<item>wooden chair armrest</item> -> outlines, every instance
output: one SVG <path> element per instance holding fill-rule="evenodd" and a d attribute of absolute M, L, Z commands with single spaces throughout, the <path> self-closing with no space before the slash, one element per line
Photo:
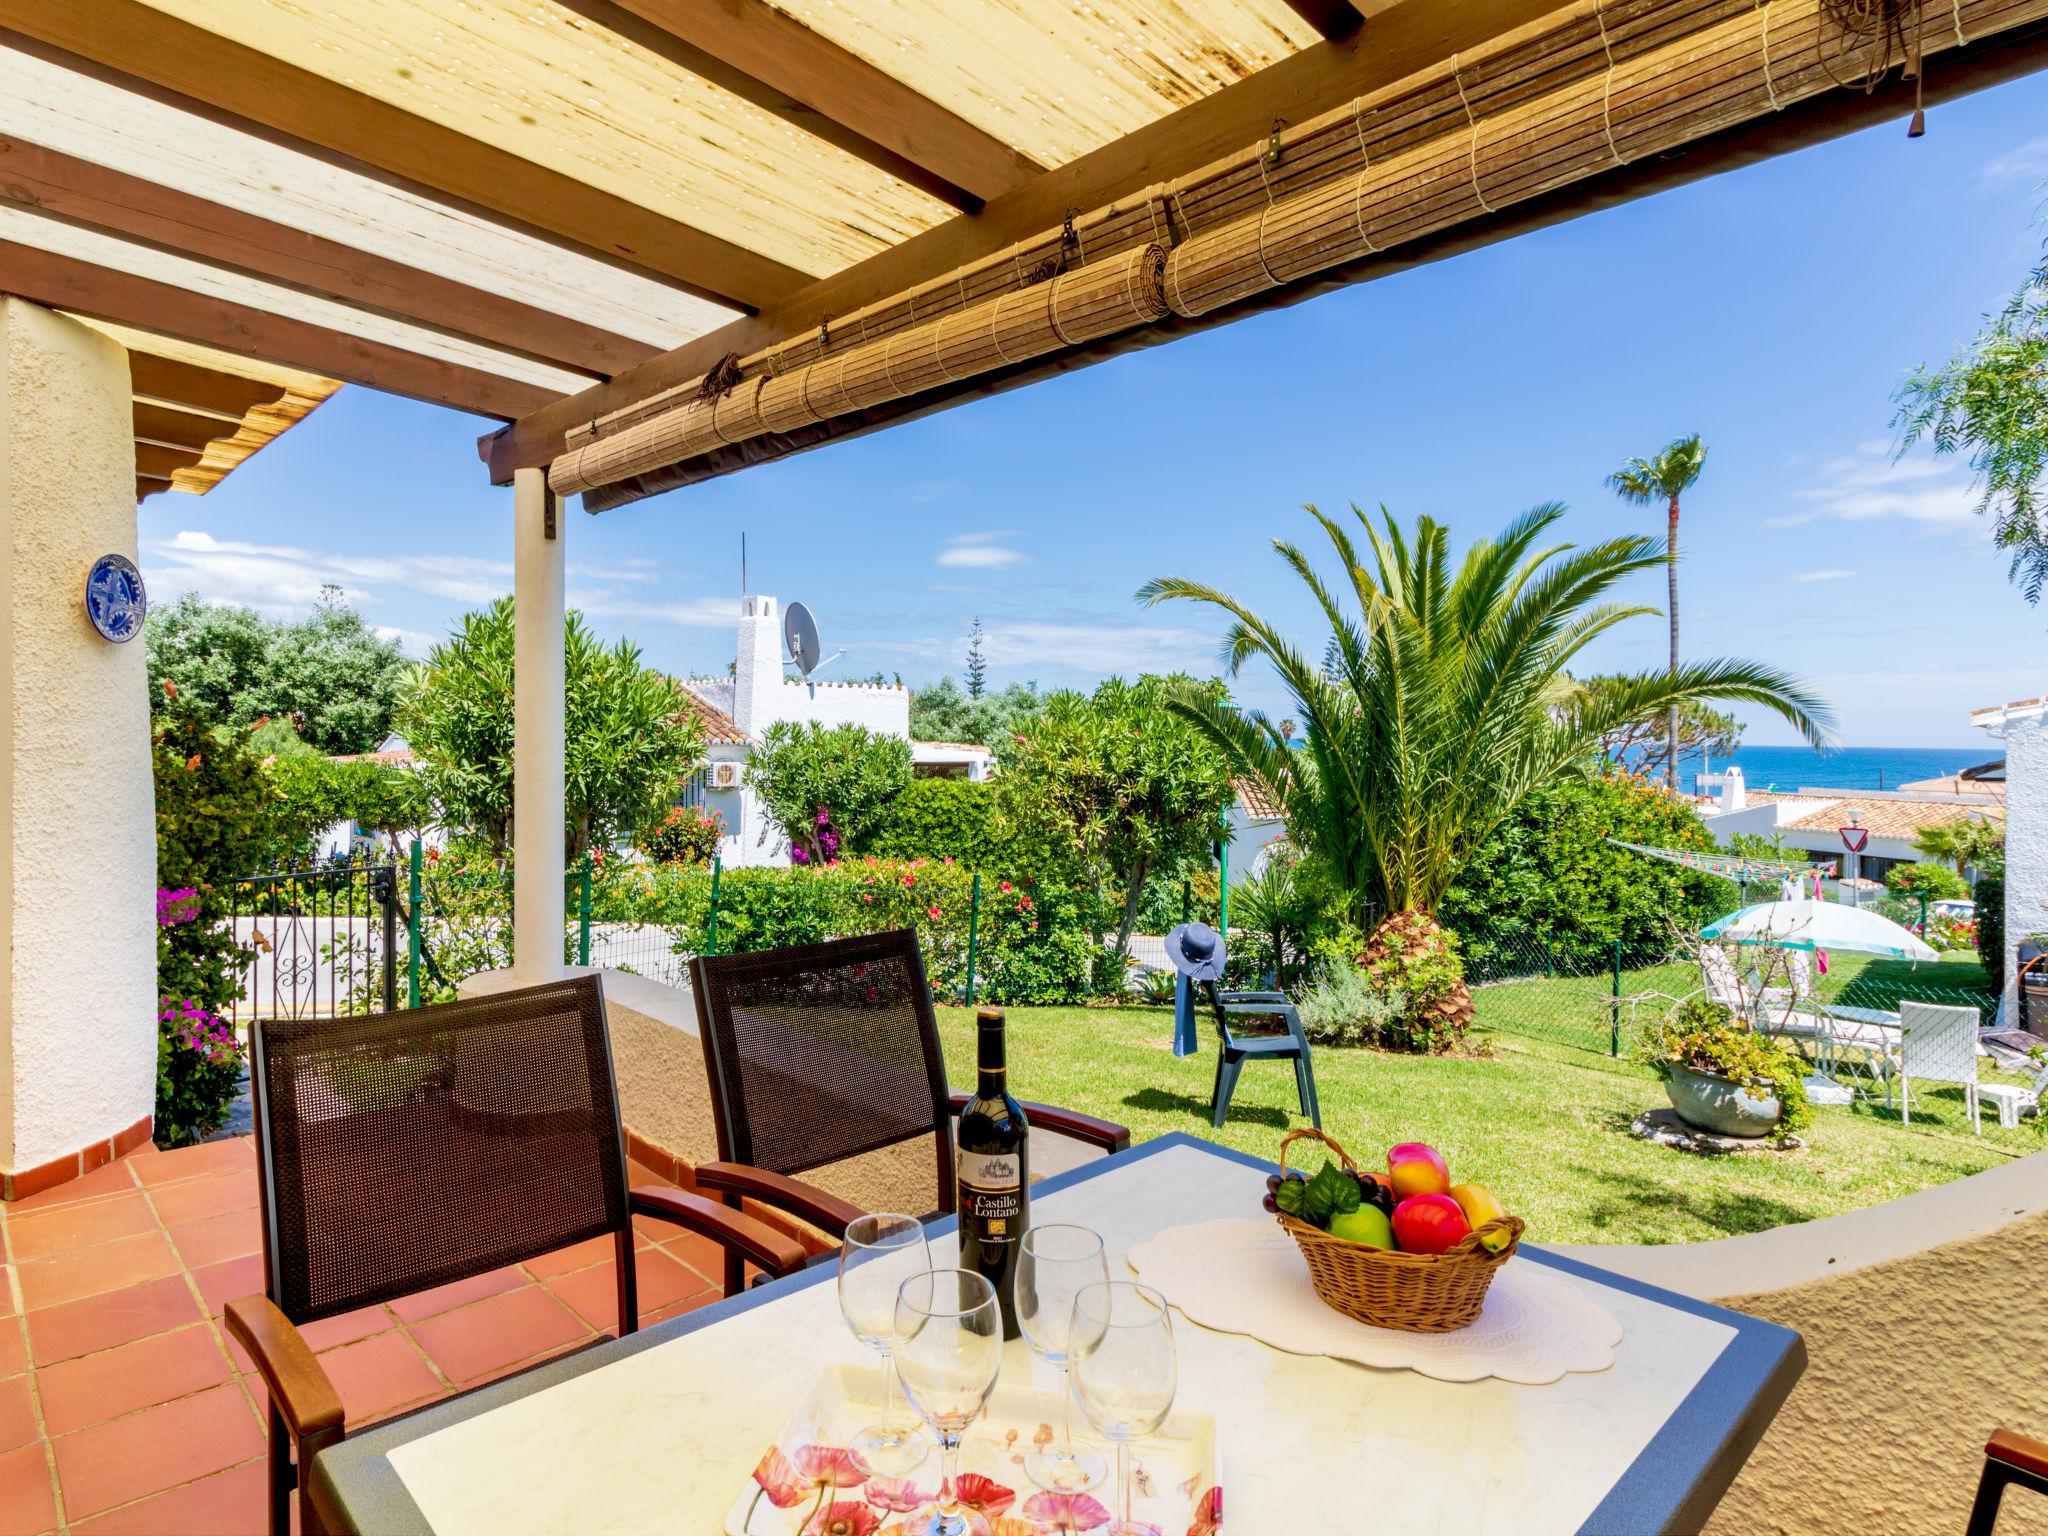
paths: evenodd
<path fill-rule="evenodd" d="M 704 1236 L 739 1254 L 762 1270 L 778 1277 L 804 1267 L 807 1255 L 795 1239 L 754 1218 L 696 1194 L 660 1186 L 633 1188 L 628 1196 L 632 1212 L 657 1217 Z"/>
<path fill-rule="evenodd" d="M 265 1384 L 271 1403 L 277 1406 L 294 1439 L 303 1446 L 339 1438 L 344 1426 L 344 1410 L 338 1392 L 300 1332 L 267 1296 L 259 1295 L 228 1301 L 223 1312 L 227 1332 L 248 1352 Z"/>
<path fill-rule="evenodd" d="M 2037 1477 L 2048 1478 L 2048 1443 L 2001 1428 L 1994 1431 L 1985 1449 L 1986 1457 Z"/>
<path fill-rule="evenodd" d="M 870 1213 L 814 1185 L 750 1165 L 719 1161 L 698 1165 L 693 1172 L 698 1188 L 721 1194 L 747 1197 L 794 1215 L 836 1238 L 843 1238 L 848 1224 Z"/>
<path fill-rule="evenodd" d="M 1076 1111 L 1029 1101 L 1019 1101 L 1031 1125 L 1098 1147 L 1107 1152 L 1120 1152 L 1129 1148 L 1130 1132 L 1125 1126 Z M 972 1096 L 961 1091 L 950 1094 L 950 1111 L 956 1117 Z"/>

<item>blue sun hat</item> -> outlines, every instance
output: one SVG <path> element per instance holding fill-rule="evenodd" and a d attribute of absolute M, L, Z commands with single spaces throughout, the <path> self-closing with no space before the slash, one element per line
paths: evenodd
<path fill-rule="evenodd" d="M 1174 929 L 1167 935 L 1164 944 L 1168 959 L 1179 973 L 1192 981 L 1212 981 L 1221 978 L 1224 972 L 1225 954 L 1223 940 L 1216 930 L 1201 922 L 1188 922 Z"/>

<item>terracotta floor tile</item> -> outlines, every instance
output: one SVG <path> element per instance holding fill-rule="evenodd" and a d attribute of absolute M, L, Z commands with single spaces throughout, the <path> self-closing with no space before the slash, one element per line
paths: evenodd
<path fill-rule="evenodd" d="M 617 1323 L 616 1266 L 611 1261 L 549 1280 L 547 1288 L 576 1311 L 597 1331 L 614 1331 Z M 661 1249 L 647 1249 L 636 1256 L 638 1303 L 642 1317 L 706 1288 L 704 1278 Z"/>
<path fill-rule="evenodd" d="M 694 1232 L 679 1231 L 661 1245 L 666 1251 L 689 1266 L 709 1284 L 722 1286 L 725 1250 L 712 1240 Z"/>
<path fill-rule="evenodd" d="M 247 1168 L 160 1186 L 151 1190 L 149 1197 L 166 1226 L 179 1227 L 234 1211 L 253 1209 L 257 1203 L 257 1184 L 252 1164 Z"/>
<path fill-rule="evenodd" d="M 527 1277 L 516 1267 L 507 1267 L 394 1300 L 389 1306 L 404 1322 L 411 1323 L 529 1285 Z"/>
<path fill-rule="evenodd" d="M 461 1385 L 536 1355 L 587 1338 L 590 1332 L 574 1313 L 539 1286 L 528 1285 L 518 1290 L 414 1324 L 412 1332 L 447 1379 Z"/>
<path fill-rule="evenodd" d="M 0 1456 L 0 1536 L 37 1536 L 41 1532 L 55 1528 L 56 1518 L 45 1445 L 37 1443 Z"/>
<path fill-rule="evenodd" d="M 522 1267 L 537 1280 L 545 1280 L 610 1260 L 616 1251 L 614 1238 L 601 1235 L 526 1261 Z"/>
<path fill-rule="evenodd" d="M 130 1170 L 130 1159 L 107 1164 L 85 1175 L 9 1204 L 8 1211 L 10 1218 L 67 1204 L 101 1198 L 111 1194 L 129 1192 L 136 1188 L 136 1181 Z"/>
<path fill-rule="evenodd" d="M 19 1263 L 154 1230 L 157 1224 L 146 1197 L 137 1189 L 99 1199 L 56 1206 L 8 1218 L 8 1239 L 12 1260 Z"/>
<path fill-rule="evenodd" d="M 0 1380 L 28 1370 L 27 1349 L 21 1321 L 18 1317 L 0 1318 Z M 0 1276 L 0 1283 L 4 1283 L 4 1276 Z"/>
<path fill-rule="evenodd" d="M 242 1391 L 232 1383 L 62 1437 L 52 1442 L 68 1518 L 81 1519 L 227 1468 L 263 1454 L 265 1439 Z"/>
<path fill-rule="evenodd" d="M 695 1293 L 650 1313 L 643 1310 L 642 1323 L 643 1328 L 692 1311 L 721 1299 L 721 1291 L 716 1288 L 709 1288 Z"/>
<path fill-rule="evenodd" d="M 190 1483 L 70 1527 L 74 1532 L 96 1536 L 267 1536 L 267 1469 L 260 1459 Z"/>
<path fill-rule="evenodd" d="M 265 1292 L 265 1277 L 262 1257 L 259 1253 L 196 1269 L 191 1272 L 206 1302 L 209 1315 L 220 1317 L 226 1301 Z"/>
<path fill-rule="evenodd" d="M 263 1246 L 262 1226 L 257 1211 L 252 1207 L 174 1228 L 170 1236 L 187 1267 L 197 1269 L 260 1252 Z"/>
<path fill-rule="evenodd" d="M 0 1382 L 0 1452 L 10 1451 L 40 1440 L 41 1434 L 36 1422 L 30 1376 L 22 1374 Z"/>
<path fill-rule="evenodd" d="M 92 1351 L 106 1348 L 201 1320 L 203 1314 L 181 1274 L 31 1313 L 27 1319 L 32 1359 L 38 1367 Z"/>
<path fill-rule="evenodd" d="M 342 1397 L 348 1423 L 352 1426 L 389 1415 L 402 1407 L 445 1392 L 446 1386 L 427 1365 L 409 1339 L 395 1329 L 321 1354 L 320 1361 Z"/>
<path fill-rule="evenodd" d="M 254 1167 L 253 1143 L 247 1136 L 224 1141 L 207 1143 L 174 1151 L 138 1153 L 125 1160 L 138 1182 L 151 1188 L 181 1180 Z"/>
<path fill-rule="evenodd" d="M 43 1368 L 37 1379 L 49 1435 L 60 1436 L 141 1409 L 189 1395 L 228 1380 L 230 1367 L 210 1327 L 198 1324 Z"/>
<path fill-rule="evenodd" d="M 380 1304 L 302 1325 L 300 1331 L 309 1346 L 317 1352 L 332 1349 L 381 1332 L 394 1326 L 394 1320 L 388 1309 Z"/>
<path fill-rule="evenodd" d="M 30 1312 L 176 1274 L 180 1264 L 161 1232 L 151 1231 L 99 1244 L 91 1248 L 61 1253 L 16 1265 L 24 1306 Z"/>

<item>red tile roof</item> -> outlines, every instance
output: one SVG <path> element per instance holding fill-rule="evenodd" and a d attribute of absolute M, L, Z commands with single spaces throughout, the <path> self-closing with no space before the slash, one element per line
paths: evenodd
<path fill-rule="evenodd" d="M 702 728 L 706 744 L 729 744 L 744 743 L 746 739 L 729 715 L 708 703 L 686 687 L 683 691 L 685 703 L 684 712 L 693 715 Z"/>

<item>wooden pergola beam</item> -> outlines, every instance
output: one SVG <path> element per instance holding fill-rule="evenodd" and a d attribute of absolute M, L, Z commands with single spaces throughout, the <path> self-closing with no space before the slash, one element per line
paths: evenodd
<path fill-rule="evenodd" d="M 0 133 L 0 200 L 187 255 L 569 368 L 610 375 L 657 354 L 659 348 L 306 232 Z"/>
<path fill-rule="evenodd" d="M 763 0 L 561 0 L 568 8 L 817 137 L 963 211 L 971 212 L 1044 171 L 1038 163 Z"/>
<path fill-rule="evenodd" d="M 228 431 L 255 406 L 274 404 L 288 392 L 283 384 L 218 372 L 185 361 L 144 352 L 130 352 L 131 389 L 139 402 L 152 402 L 184 413 L 200 412 L 227 426 Z"/>
<path fill-rule="evenodd" d="M 402 182 L 463 200 L 522 225 L 539 228 L 572 244 L 666 277 L 698 295 L 747 310 L 775 302 L 810 282 L 808 274 L 487 143 L 438 124 L 133 0 L 0 0 L 0 27 L 183 97 L 252 121 L 296 141 L 350 157 Z"/>
<path fill-rule="evenodd" d="M 979 214 L 954 219 L 802 289 L 763 309 L 625 371 L 607 383 L 565 398 L 478 443 L 493 482 L 506 483 L 515 468 L 547 464 L 562 450 L 565 431 L 699 376 L 729 352 L 743 355 L 954 270 L 1060 225 L 1068 210 L 1100 207 L 1168 182 L 1267 138 L 1275 118 L 1300 123 L 1555 10 L 1561 0 L 1363 0 L 1367 21 L 1348 36 L 1306 49 L 988 202 Z"/>
<path fill-rule="evenodd" d="M 263 311 L 14 242 L 0 241 L 0 287 L 31 301 L 178 338 L 240 356 L 260 359 L 487 416 L 516 417 L 555 397 L 544 388 Z M 206 400 L 145 387 L 145 371 L 134 369 L 135 393 L 215 408 Z M 259 399 L 275 399 L 282 392 L 275 386 L 251 382 Z M 232 391 L 214 385 L 218 397 L 232 397 Z"/>

